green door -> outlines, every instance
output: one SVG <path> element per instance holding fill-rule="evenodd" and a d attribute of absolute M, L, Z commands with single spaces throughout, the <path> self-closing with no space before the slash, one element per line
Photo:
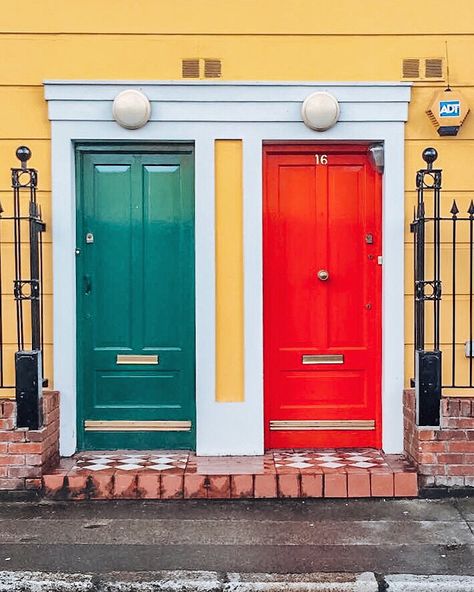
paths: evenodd
<path fill-rule="evenodd" d="M 79 147 L 77 153 L 77 222 L 78 445 L 80 449 L 117 449 L 195 448 L 195 310 L 194 287 L 194 160 L 191 146 L 176 146 L 161 146 L 156 150 L 121 147 L 95 148 Z"/>

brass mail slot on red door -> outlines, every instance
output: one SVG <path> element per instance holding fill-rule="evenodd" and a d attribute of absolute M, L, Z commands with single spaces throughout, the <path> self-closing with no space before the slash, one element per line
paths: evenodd
<path fill-rule="evenodd" d="M 305 365 L 330 364 L 344 364 L 344 356 L 341 354 L 323 354 L 319 355 L 302 355 L 302 364 Z"/>
<path fill-rule="evenodd" d="M 124 365 L 128 364 L 137 365 L 143 364 L 144 365 L 155 365 L 159 364 L 159 355 L 144 355 L 128 354 L 130 355 L 123 354 L 119 354 L 116 358 L 116 365 Z"/>

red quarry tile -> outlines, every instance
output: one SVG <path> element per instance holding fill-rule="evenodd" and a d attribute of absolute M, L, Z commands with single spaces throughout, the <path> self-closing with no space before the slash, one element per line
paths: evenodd
<path fill-rule="evenodd" d="M 394 482 L 393 473 L 385 471 L 381 471 L 377 472 L 370 472 L 371 490 L 371 497 L 392 497 L 394 490 Z"/>
<path fill-rule="evenodd" d="M 90 475 L 92 482 L 90 490 L 90 495 L 91 499 L 110 499 L 113 497 L 114 483 L 114 470 L 104 470 L 102 471 L 96 471 L 94 474 Z"/>
<path fill-rule="evenodd" d="M 48 474 L 57 474 L 61 473 L 65 475 L 72 469 L 76 466 L 76 460 L 73 456 L 69 458 L 61 458 L 58 463 L 55 467 L 48 470 Z"/>
<path fill-rule="evenodd" d="M 392 455 L 386 455 L 385 459 L 388 465 L 393 472 L 402 472 L 414 470 L 413 465 L 409 462 L 401 455 L 390 454 Z"/>
<path fill-rule="evenodd" d="M 138 498 L 149 499 L 159 499 L 161 495 L 161 482 L 160 473 L 156 471 L 142 471 L 137 474 L 137 486 L 136 495 Z M 182 485 L 181 487 L 181 498 L 182 496 Z M 175 477 L 173 474 L 171 477 Z M 181 479 L 181 485 L 182 483 L 182 477 Z"/>
<path fill-rule="evenodd" d="M 65 473 L 51 473 L 43 476 L 43 483 L 44 491 L 45 495 L 49 497 L 53 497 L 57 495 L 63 488 L 64 484 Z"/>
<path fill-rule="evenodd" d="M 297 475 L 301 472 L 299 468 L 286 465 L 277 466 L 278 462 L 275 465 L 275 470 L 278 475 Z"/>
<path fill-rule="evenodd" d="M 86 499 L 88 488 L 88 475 L 84 472 L 80 472 L 70 471 L 67 475 L 67 479 L 68 485 L 67 489 L 70 499 L 77 500 L 82 500 Z"/>
<path fill-rule="evenodd" d="M 322 497 L 323 493 L 323 477 L 322 473 L 315 473 L 303 472 L 301 475 L 301 497 Z"/>
<path fill-rule="evenodd" d="M 27 490 L 37 490 L 41 489 L 42 485 L 42 481 L 41 477 L 36 479 L 25 479 L 25 486 Z"/>
<path fill-rule="evenodd" d="M 322 485 L 323 481 L 323 471 L 321 467 L 315 466 L 311 468 L 305 468 L 300 470 L 301 475 L 302 479 L 304 475 L 312 476 L 318 476 Z M 303 483 L 303 478 L 302 481 Z"/>
<path fill-rule="evenodd" d="M 267 473 L 262 475 L 258 474 L 254 476 L 254 498 L 277 498 L 277 489 L 276 474 L 271 473 Z"/>
<path fill-rule="evenodd" d="M 370 478 L 370 474 L 367 472 L 348 472 L 347 477 L 348 497 L 352 498 L 365 497 L 371 497 Z"/>
<path fill-rule="evenodd" d="M 282 498 L 289 497 L 295 498 L 301 496 L 300 483 L 300 476 L 298 471 L 297 473 L 279 474 L 277 475 L 278 491 L 278 497 Z"/>
<path fill-rule="evenodd" d="M 326 473 L 325 471 L 324 478 L 324 497 L 329 498 L 343 498 L 347 497 L 347 474 L 344 472 L 336 472 Z"/>
<path fill-rule="evenodd" d="M 195 461 L 191 463 L 192 468 L 196 467 L 196 473 L 203 475 L 232 475 L 237 474 L 246 475 L 251 475 L 264 472 L 264 456 L 251 456 L 247 457 L 196 457 Z"/>
<path fill-rule="evenodd" d="M 205 485 L 209 482 L 208 477 L 196 474 L 189 474 L 187 472 L 184 476 L 184 499 L 206 499 L 207 497 L 208 489 Z"/>
<path fill-rule="evenodd" d="M 187 474 L 202 474 L 204 473 L 199 473 L 199 469 L 197 459 L 195 456 L 193 457 L 190 456 L 186 465 L 186 468 L 182 470 L 182 474 L 186 473 Z M 178 474 L 179 473 L 179 469 L 173 469 L 173 473 Z M 171 472 L 172 471 L 167 470 L 166 472 L 167 474 Z"/>
<path fill-rule="evenodd" d="M 227 499 L 231 497 L 230 488 L 230 475 L 223 475 L 219 476 L 215 475 L 212 475 L 207 477 L 210 483 L 208 489 L 208 498 L 219 499 Z"/>
<path fill-rule="evenodd" d="M 394 495 L 397 497 L 418 497 L 418 475 L 414 472 L 405 472 L 403 473 L 394 473 Z"/>
<path fill-rule="evenodd" d="M 276 474 L 276 468 L 273 459 L 271 460 L 264 460 L 263 468 L 263 474 L 272 474 Z M 262 474 L 262 473 L 258 473 L 261 474 Z"/>
<path fill-rule="evenodd" d="M 135 499 L 137 496 L 137 482 L 138 474 L 134 472 L 126 471 L 117 471 L 114 476 L 114 484 L 113 497 L 119 499 Z"/>
<path fill-rule="evenodd" d="M 182 499 L 184 490 L 184 474 L 175 474 L 166 472 L 161 473 L 161 499 Z"/>
<path fill-rule="evenodd" d="M 254 498 L 254 479 L 253 475 L 242 474 L 244 475 L 231 475 L 231 498 Z"/>

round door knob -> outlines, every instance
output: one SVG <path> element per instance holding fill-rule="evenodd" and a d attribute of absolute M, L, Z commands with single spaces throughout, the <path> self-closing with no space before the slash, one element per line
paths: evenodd
<path fill-rule="evenodd" d="M 324 281 L 328 280 L 329 276 L 329 274 L 327 270 L 322 269 L 318 271 L 317 276 L 319 280 Z"/>

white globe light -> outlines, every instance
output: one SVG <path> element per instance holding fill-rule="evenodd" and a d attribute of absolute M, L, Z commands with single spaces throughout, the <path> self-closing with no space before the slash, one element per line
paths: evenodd
<path fill-rule="evenodd" d="M 149 120 L 151 112 L 151 107 L 149 99 L 141 92 L 133 89 L 121 91 L 115 98 L 113 104 L 112 111 L 114 119 L 121 126 L 128 129 L 137 129 L 143 127 Z"/>
<path fill-rule="evenodd" d="M 335 97 L 329 93 L 325 92 L 315 92 L 307 97 L 303 103 L 301 112 L 304 123 L 310 128 L 317 131 L 323 131 L 327 130 L 336 124 L 339 119 L 340 113 L 339 103 Z"/>

